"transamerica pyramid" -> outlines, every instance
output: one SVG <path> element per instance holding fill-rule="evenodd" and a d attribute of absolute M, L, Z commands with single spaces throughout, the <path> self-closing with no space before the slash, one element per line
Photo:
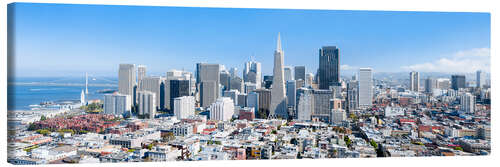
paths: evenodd
<path fill-rule="evenodd" d="M 284 53 L 282 50 L 281 46 L 280 33 L 278 35 L 277 43 L 277 47 L 274 53 L 274 62 L 273 77 L 273 81 L 271 91 L 271 100 L 270 113 L 269 117 L 273 118 L 274 117 L 279 117 L 285 119 L 288 117 L 285 92 L 284 73 L 283 69 L 284 63 Z"/>

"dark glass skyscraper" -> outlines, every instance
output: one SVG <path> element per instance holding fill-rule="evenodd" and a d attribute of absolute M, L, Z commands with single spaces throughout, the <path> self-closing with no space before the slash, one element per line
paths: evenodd
<path fill-rule="evenodd" d="M 340 85 L 339 56 L 339 49 L 335 46 L 323 46 L 319 51 L 319 66 L 318 75 L 319 85 L 319 89 L 329 89 L 330 86 L 338 86 Z"/>
<path fill-rule="evenodd" d="M 301 80 L 299 79 L 305 80 L 306 73 L 305 70 L 305 66 L 295 66 L 294 69 L 294 76 L 295 80 Z"/>
<path fill-rule="evenodd" d="M 190 87 L 189 80 L 171 80 L 170 83 L 170 105 L 172 108 L 171 110 L 173 111 L 175 106 L 173 105 L 174 103 L 174 98 L 185 96 L 189 96 L 190 95 L 189 93 Z"/>
<path fill-rule="evenodd" d="M 457 90 L 461 88 L 465 88 L 466 86 L 465 75 L 452 75 L 452 86 L 451 84 L 452 89 Z"/>

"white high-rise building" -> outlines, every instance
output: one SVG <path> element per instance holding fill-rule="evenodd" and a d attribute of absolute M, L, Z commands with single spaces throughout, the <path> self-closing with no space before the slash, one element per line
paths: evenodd
<path fill-rule="evenodd" d="M 138 94 L 138 103 L 139 109 L 138 107 L 139 113 L 139 115 L 145 118 L 153 119 L 156 113 L 156 94 L 152 92 L 146 91 L 140 91 L 136 94 Z"/>
<path fill-rule="evenodd" d="M 353 111 L 357 109 L 359 107 L 358 102 L 359 102 L 358 97 L 359 96 L 358 91 L 358 81 L 354 80 L 352 80 L 348 82 L 347 87 L 347 103 L 348 103 L 347 107 L 349 111 Z"/>
<path fill-rule="evenodd" d="M 195 104 L 195 100 L 193 96 L 184 96 L 182 97 L 174 98 L 174 113 L 175 117 L 179 120 L 187 118 L 191 116 L 194 116 Z"/>
<path fill-rule="evenodd" d="M 314 74 L 312 73 L 308 73 L 306 74 L 306 78 L 305 83 L 306 87 L 312 87 L 314 78 Z"/>
<path fill-rule="evenodd" d="M 469 114 L 473 114 L 475 109 L 475 97 L 470 93 L 465 93 L 460 96 L 460 105 L 461 103 L 460 109 L 464 112 Z"/>
<path fill-rule="evenodd" d="M 118 86 L 118 93 L 122 94 L 127 95 L 133 96 L 134 92 L 134 87 L 136 84 L 135 65 L 133 64 L 120 64 L 119 67 Z"/>
<path fill-rule="evenodd" d="M 270 116 L 273 117 L 280 117 L 286 119 L 288 116 L 287 108 L 286 104 L 285 87 L 283 67 L 284 65 L 284 53 L 281 47 L 280 33 L 279 35 L 278 33 L 277 47 L 274 53 L 274 60 L 273 81 L 271 91 L 271 95 Z"/>
<path fill-rule="evenodd" d="M 360 68 L 359 71 L 358 93 L 359 93 L 358 99 L 359 101 L 358 105 L 361 107 L 369 107 L 372 105 L 373 89 L 373 82 L 372 69 L 370 68 Z"/>
<path fill-rule="evenodd" d="M 310 121 L 312 117 L 312 115 L 314 111 L 314 97 L 312 93 L 312 90 L 307 88 L 299 88 L 298 92 L 301 92 L 298 94 L 297 109 L 297 119 L 299 120 L 306 121 Z"/>
<path fill-rule="evenodd" d="M 158 76 L 159 77 L 156 77 L 146 76 L 142 78 L 142 88 L 137 90 L 142 91 L 148 91 L 154 93 L 155 93 L 155 101 L 157 102 L 155 106 L 156 107 L 159 109 L 161 109 L 165 106 L 160 106 L 160 93 L 160 88 L 163 78 Z"/>
<path fill-rule="evenodd" d="M 485 82 L 486 78 L 485 77 L 484 72 L 483 72 L 480 70 L 479 69 L 476 73 L 476 87 L 481 88 L 482 88 L 482 86 L 486 84 Z"/>
<path fill-rule="evenodd" d="M 141 83 L 143 78 L 146 77 L 146 66 L 144 65 L 138 65 L 137 68 L 137 86 L 138 84 L 137 88 L 138 90 L 142 90 L 142 83 Z"/>
<path fill-rule="evenodd" d="M 80 101 L 82 106 L 86 105 L 86 102 L 84 90 L 82 90 L 81 95 Z"/>
<path fill-rule="evenodd" d="M 419 91 L 420 83 L 419 72 L 412 71 L 411 73 L 410 71 L 410 83 L 409 87 L 411 91 L 417 92 Z"/>
<path fill-rule="evenodd" d="M 123 115 L 130 115 L 132 103 L 132 99 L 130 95 L 114 94 L 107 94 L 105 95 L 104 96 L 104 109 L 103 113 L 105 114 L 118 115 L 116 116 Z"/>
<path fill-rule="evenodd" d="M 285 66 L 284 69 L 284 78 L 285 82 L 288 81 L 293 80 L 293 72 L 291 67 L 289 66 Z"/>
<path fill-rule="evenodd" d="M 259 62 L 254 61 L 250 61 L 245 63 L 243 74 L 243 78 L 244 82 L 248 82 L 256 84 L 256 89 L 260 89 L 261 88 L 262 80 L 261 63 Z"/>
<path fill-rule="evenodd" d="M 220 97 L 214 103 L 209 106 L 210 114 L 210 120 L 229 121 L 232 117 L 234 113 L 234 103 L 232 99 L 228 97 Z"/>

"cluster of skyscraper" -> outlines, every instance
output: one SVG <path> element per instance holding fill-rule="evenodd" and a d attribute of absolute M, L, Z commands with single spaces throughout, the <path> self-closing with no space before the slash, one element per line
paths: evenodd
<path fill-rule="evenodd" d="M 460 98 L 460 110 L 466 113 L 473 113 L 475 104 L 475 98 L 471 93 L 463 92 L 459 91 L 468 87 L 466 80 L 466 75 L 461 75 L 455 74 L 457 75 L 451 75 L 451 80 L 448 78 L 440 78 L 436 79 L 432 77 L 428 77 L 424 82 L 424 93 L 430 94 L 434 94 L 434 91 L 445 90 L 450 89 L 449 93 L 450 92 L 457 92 Z M 420 92 L 420 76 L 419 72 L 412 71 L 410 72 L 409 87 L 410 91 L 416 92 Z M 481 89 L 486 85 L 485 73 L 480 70 L 476 71 L 476 76 L 475 87 Z"/>
<path fill-rule="evenodd" d="M 281 46 L 281 39 L 278 33 L 277 45 L 274 55 L 273 76 L 262 76 L 261 63 L 253 60 L 246 62 L 240 78 L 236 68 L 226 69 L 222 64 L 204 63 L 197 63 L 195 75 L 189 72 L 174 70 L 167 72 L 165 76 L 148 76 L 145 65 L 119 64 L 119 70 L 118 93 L 105 95 L 104 104 L 104 113 L 125 116 L 136 115 L 141 118 L 155 118 L 157 110 L 172 114 L 179 119 L 187 118 L 195 113 L 196 106 L 211 119 L 218 120 L 229 120 L 240 112 L 252 111 L 257 118 L 272 118 L 333 121 L 340 122 L 345 118 L 345 110 L 372 106 L 373 84 L 372 70 L 368 68 L 360 68 L 358 78 L 354 77 L 347 84 L 347 96 L 342 94 L 342 83 L 340 79 L 340 60 L 339 49 L 335 46 L 325 46 L 319 49 L 319 67 L 316 75 L 306 72 L 305 66 L 284 66 L 284 52 Z"/>

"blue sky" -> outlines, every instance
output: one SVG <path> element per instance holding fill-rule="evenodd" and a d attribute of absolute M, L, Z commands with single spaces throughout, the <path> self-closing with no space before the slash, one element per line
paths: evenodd
<path fill-rule="evenodd" d="M 253 56 L 255 60 L 262 62 L 263 74 L 271 74 L 277 34 L 281 32 L 282 44 L 285 55 L 285 65 L 305 65 L 308 72 L 315 72 L 318 65 L 318 50 L 321 46 L 334 45 L 340 48 L 341 63 L 345 72 L 361 67 L 371 67 L 377 72 L 402 72 L 411 70 L 424 71 L 431 69 L 437 72 L 453 72 L 459 70 L 466 72 L 481 69 L 489 72 L 490 24 L 490 13 L 403 12 L 302 10 L 240 9 L 128 6 L 40 4 L 19 3 L 9 6 L 9 15 L 14 23 L 15 76 L 81 76 L 85 71 L 93 75 L 116 76 L 119 63 L 145 64 L 148 68 L 148 73 L 154 75 L 162 75 L 170 69 L 182 69 L 193 71 L 197 62 L 207 62 L 224 64 L 227 68 L 236 67 L 241 71 L 244 63 Z M 460 68 L 459 64 L 471 64 L 477 63 L 469 67 Z"/>

